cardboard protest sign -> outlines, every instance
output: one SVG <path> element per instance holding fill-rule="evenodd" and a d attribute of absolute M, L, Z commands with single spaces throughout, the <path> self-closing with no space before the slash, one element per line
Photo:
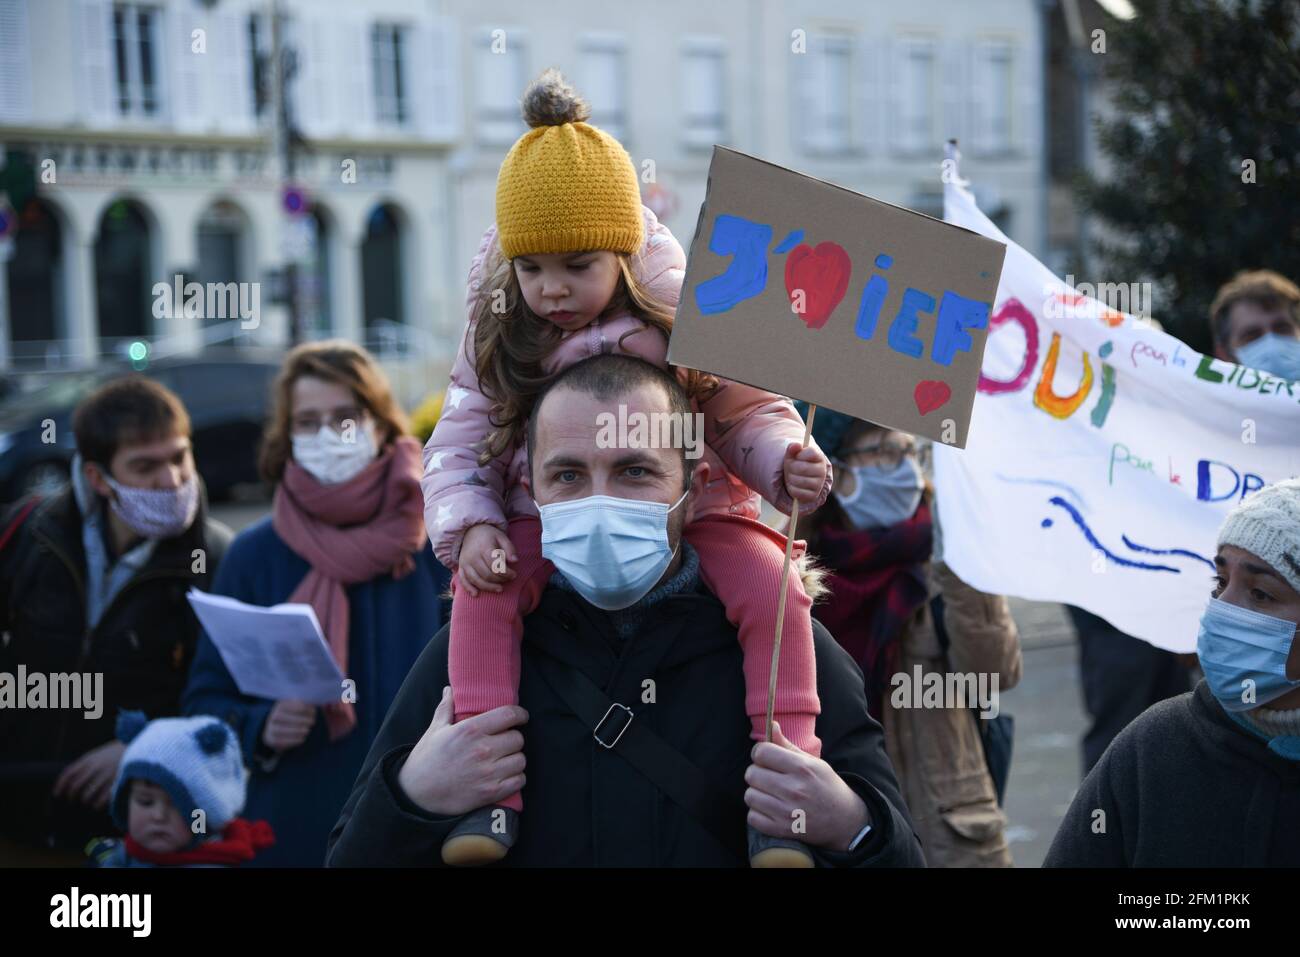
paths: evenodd
<path fill-rule="evenodd" d="M 705 201 L 691 249 L 667 359 L 674 364 L 705 371 L 955 446 L 964 447 L 984 350 L 991 304 L 996 294 L 1006 246 L 979 234 L 732 150 L 714 146 Z"/>

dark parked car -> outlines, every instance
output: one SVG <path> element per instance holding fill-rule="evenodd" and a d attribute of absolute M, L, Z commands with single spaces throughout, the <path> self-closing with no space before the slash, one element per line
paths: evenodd
<path fill-rule="evenodd" d="M 258 481 L 255 459 L 269 406 L 271 385 L 280 363 L 270 356 L 232 350 L 210 350 L 195 356 L 158 360 L 139 371 L 161 383 L 179 395 L 192 420 L 195 461 L 212 499 L 223 498 L 237 484 Z M 34 491 L 49 493 L 67 482 L 75 445 L 71 422 L 74 407 L 99 384 L 133 371 L 128 365 L 115 363 L 56 375 L 51 384 L 0 403 L 0 502 L 12 501 Z"/>

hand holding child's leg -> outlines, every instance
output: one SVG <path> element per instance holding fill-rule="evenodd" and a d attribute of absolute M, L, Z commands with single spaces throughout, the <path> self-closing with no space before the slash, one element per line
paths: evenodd
<path fill-rule="evenodd" d="M 554 566 L 541 556 L 540 521 L 532 516 L 510 521 L 508 542 L 515 556 L 513 575 L 501 583 L 499 591 L 455 589 L 448 656 L 456 722 L 503 705 L 518 704 L 523 618 L 535 609 Z M 442 858 L 447 864 L 462 865 L 488 863 L 501 858 L 514 843 L 523 798 L 518 791 L 492 807 L 481 808 L 467 815 L 442 843 Z"/>

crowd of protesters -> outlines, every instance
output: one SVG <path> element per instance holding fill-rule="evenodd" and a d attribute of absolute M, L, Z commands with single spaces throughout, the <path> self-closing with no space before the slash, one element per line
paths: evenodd
<path fill-rule="evenodd" d="M 528 130 L 507 153 L 498 178 L 496 223 L 486 232 L 469 274 L 466 324 L 442 417 L 422 452 L 379 364 L 362 348 L 336 339 L 297 347 L 283 360 L 260 453 L 260 473 L 273 490 L 270 514 L 236 535 L 209 517 L 187 411 L 173 393 L 144 376 L 104 384 L 77 408 L 70 488 L 10 505 L 0 517 L 0 673 L 103 676 L 102 709 L 0 707 L 0 864 L 133 866 L 506 865 L 839 867 L 1012 865 L 1003 810 L 1011 723 L 984 699 L 915 708 L 897 681 L 960 673 L 988 678 L 995 695 L 1021 680 L 1022 650 L 1005 597 L 975 591 L 943 563 L 942 503 L 930 482 L 927 447 L 909 435 L 822 409 L 805 446 L 801 413 L 787 398 L 667 364 L 666 347 L 686 264 L 681 245 L 642 203 L 632 160 L 557 73 L 548 70 L 523 96 Z M 1224 520 L 1196 656 L 1171 657 L 1079 611 L 1085 702 L 1095 722 L 1085 741 L 1085 776 L 1047 857 L 1048 866 L 1300 864 L 1300 642 L 1300 480 L 1287 479 L 1248 495 Z M 192 588 L 259 606 L 307 603 L 346 682 L 339 701 L 324 705 L 244 694 L 185 597 Z M 1210 310 L 1216 356 L 1300 379 L 1300 288 L 1271 272 L 1251 272 L 1226 284 Z M 698 460 L 681 448 L 610 447 L 597 436 L 602 413 L 703 415 L 706 446 Z M 784 515 L 803 508 L 782 603 L 784 534 L 759 520 L 762 499 Z M 780 667 L 770 674 L 776 616 L 784 614 Z M 771 739 L 766 735 L 768 688 L 776 691 Z"/>

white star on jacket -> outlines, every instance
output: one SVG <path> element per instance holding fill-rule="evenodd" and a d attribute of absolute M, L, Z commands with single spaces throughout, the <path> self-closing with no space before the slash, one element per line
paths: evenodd
<path fill-rule="evenodd" d="M 437 509 L 435 521 L 436 526 L 441 529 L 452 517 L 452 511 L 450 505 L 439 505 Z"/>
<path fill-rule="evenodd" d="M 436 469 L 441 468 L 443 459 L 451 453 L 443 450 L 432 454 L 430 458 L 429 465 L 429 469 Z"/>
<path fill-rule="evenodd" d="M 447 399 L 447 403 L 450 408 L 458 408 L 460 403 L 468 395 L 470 390 L 458 387 L 453 387 L 448 390 Z"/>

